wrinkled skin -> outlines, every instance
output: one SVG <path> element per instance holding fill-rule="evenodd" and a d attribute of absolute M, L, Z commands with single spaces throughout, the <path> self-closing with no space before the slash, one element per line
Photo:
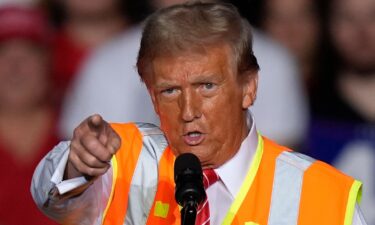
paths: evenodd
<path fill-rule="evenodd" d="M 234 156 L 248 132 L 248 128 L 246 124 L 246 110 L 255 100 L 257 84 L 257 73 L 250 73 L 238 75 L 236 67 L 230 59 L 231 51 L 227 46 L 222 47 L 210 47 L 203 53 L 188 53 L 172 57 L 159 57 L 153 61 L 151 78 L 146 82 L 156 111 L 160 118 L 162 128 L 175 155 L 188 152 L 197 155 L 203 167 L 218 167 Z"/>

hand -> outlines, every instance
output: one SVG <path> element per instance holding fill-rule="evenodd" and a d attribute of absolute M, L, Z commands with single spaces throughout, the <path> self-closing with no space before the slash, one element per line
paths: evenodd
<path fill-rule="evenodd" d="M 121 140 L 119 136 L 101 116 L 96 114 L 89 117 L 85 120 L 75 129 L 71 143 L 67 166 L 64 175 L 64 179 L 68 179 L 80 176 L 95 177 L 102 175 L 110 168 L 110 160 L 120 147 L 121 143 Z"/>

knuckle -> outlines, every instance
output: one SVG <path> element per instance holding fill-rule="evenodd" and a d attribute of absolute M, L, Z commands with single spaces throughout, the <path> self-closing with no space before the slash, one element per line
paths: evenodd
<path fill-rule="evenodd" d="M 119 150 L 122 144 L 122 143 L 121 139 L 118 139 L 116 149 L 116 151 Z"/>
<path fill-rule="evenodd" d="M 68 154 L 68 161 L 73 162 L 75 161 L 73 160 L 75 160 L 73 155 L 74 155 L 72 151 Z"/>
<path fill-rule="evenodd" d="M 110 139 L 110 143 L 108 143 L 108 148 L 111 154 L 115 154 L 119 149 L 121 146 L 121 140 L 118 136 L 114 136 L 114 137 Z"/>
<path fill-rule="evenodd" d="M 110 160 L 111 160 L 112 156 L 113 156 L 110 152 L 106 152 L 103 156 L 103 160 L 102 158 L 101 160 L 106 162 Z"/>
<path fill-rule="evenodd" d="M 70 152 L 76 152 L 77 151 L 79 147 L 79 143 L 74 139 L 73 139 L 70 144 Z"/>
<path fill-rule="evenodd" d="M 88 157 L 86 161 L 86 163 L 90 166 L 95 166 L 98 162 L 98 160 L 93 157 Z"/>
<path fill-rule="evenodd" d="M 103 162 L 104 162 L 108 161 L 111 156 L 112 155 L 106 152 L 104 152 L 98 155 L 98 159 L 102 161 Z"/>
<path fill-rule="evenodd" d="M 120 137 L 117 135 L 114 141 L 114 145 L 116 152 L 121 146 L 121 142 L 122 144 Z"/>
<path fill-rule="evenodd" d="M 71 162 L 75 167 L 75 163 L 76 165 L 79 160 L 78 157 L 74 152 L 70 152 L 68 156 L 68 161 Z"/>
<path fill-rule="evenodd" d="M 79 125 L 78 127 L 76 127 L 73 131 L 73 139 L 74 137 L 77 138 L 79 137 L 82 136 L 82 131 Z"/>
<path fill-rule="evenodd" d="M 82 162 L 79 157 L 75 154 L 69 154 L 68 159 L 71 164 L 78 172 L 82 173 L 84 172 L 84 168 Z"/>
<path fill-rule="evenodd" d="M 80 173 L 84 174 L 85 173 L 85 169 L 82 163 L 80 162 L 75 161 L 71 161 L 72 166 Z"/>
<path fill-rule="evenodd" d="M 87 141 L 86 139 L 86 147 L 91 150 L 93 151 L 99 149 L 100 147 L 99 143 L 97 141 L 88 139 Z"/>

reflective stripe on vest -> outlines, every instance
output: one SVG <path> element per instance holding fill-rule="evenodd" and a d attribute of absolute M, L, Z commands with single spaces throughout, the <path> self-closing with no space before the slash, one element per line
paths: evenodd
<path fill-rule="evenodd" d="M 111 124 L 115 131 L 120 134 L 126 134 L 121 136 L 122 141 L 120 149 L 112 159 L 113 171 L 112 191 L 111 192 L 106 209 L 103 216 L 103 225 L 121 225 L 123 224 L 127 209 L 128 198 L 129 196 L 128 194 L 134 171 L 136 167 L 138 159 L 142 146 L 142 141 L 140 132 L 134 124 Z M 123 163 L 122 158 L 126 159 L 126 163 Z"/>
<path fill-rule="evenodd" d="M 313 161 L 308 161 L 301 158 L 289 152 L 282 152 L 278 157 L 276 161 L 276 167 L 271 200 L 271 204 L 269 220 L 268 224 L 273 225 L 294 225 L 298 223 L 298 218 L 299 206 L 302 188 L 303 178 L 304 173 L 307 168 L 309 168 Z M 285 207 L 285 202 L 289 202 L 288 207 Z"/>
<path fill-rule="evenodd" d="M 351 224 L 355 205 L 361 184 L 326 164 L 301 154 L 289 152 L 264 137 L 264 151 L 258 154 L 258 149 L 252 166 L 259 161 L 258 171 L 249 171 L 247 177 L 238 194 L 223 224 L 271 224 L 330 225 L 343 224 L 347 225 Z M 253 180 L 252 177 L 253 173 L 257 174 Z M 238 208 L 232 207 L 236 205 L 242 205 Z M 245 197 L 241 199 L 244 193 L 246 193 Z"/>
<path fill-rule="evenodd" d="M 153 202 L 153 198 L 152 194 L 155 194 L 155 190 L 157 185 L 158 175 L 157 168 L 158 162 L 163 152 L 167 146 L 167 142 L 162 132 L 155 125 L 139 123 L 137 124 L 111 124 L 112 128 L 119 134 L 122 140 L 120 149 L 112 159 L 113 177 L 111 192 L 103 218 L 102 225 L 122 225 L 126 222 L 134 224 L 144 224 L 145 220 Z M 154 182 L 153 188 L 151 184 L 151 193 L 139 193 L 140 188 L 136 188 L 137 184 L 141 184 L 148 183 L 150 186 L 150 182 Z M 142 216 L 141 211 L 145 211 L 146 216 Z M 147 199 L 150 201 L 148 204 Z M 138 222 L 143 220 L 143 222 Z"/>
<path fill-rule="evenodd" d="M 174 167 L 173 169 L 175 157 L 172 152 L 168 147 L 162 157 L 159 164 L 159 182 L 153 205 L 150 211 L 147 222 L 146 224 L 151 225 L 159 224 L 172 225 L 181 225 L 179 207 L 175 200 L 174 195 L 175 186 L 174 179 Z"/>
<path fill-rule="evenodd" d="M 132 224 L 137 225 L 146 223 L 147 217 L 153 204 L 157 186 L 160 179 L 159 167 L 161 158 L 167 147 L 167 142 L 163 134 L 159 128 L 148 124 L 138 124 L 142 137 L 143 145 L 133 177 L 132 184 L 130 188 L 128 205 L 128 209 L 125 220 L 126 224 Z M 174 158 L 170 161 L 174 162 Z"/>
<path fill-rule="evenodd" d="M 277 224 L 295 224 L 306 225 L 313 224 L 328 225 L 343 224 L 347 225 L 351 224 L 355 204 L 361 184 L 324 163 L 312 159 L 303 155 L 291 152 L 267 139 L 259 136 L 257 149 L 245 180 L 242 185 L 222 224 L 250 224 L 254 225 Z M 140 192 L 132 192 L 133 186 L 127 193 L 125 188 L 117 191 L 118 178 L 114 178 L 115 187 L 113 196 L 117 196 L 116 192 L 122 192 L 121 196 L 128 194 L 133 196 L 124 198 L 115 204 L 116 197 L 109 204 L 108 215 L 119 208 L 125 209 L 116 225 L 124 224 L 126 221 L 133 224 L 180 224 L 179 215 L 179 209 L 174 199 L 173 165 L 175 157 L 169 148 L 163 149 L 156 139 L 151 138 L 146 145 L 144 140 L 143 145 L 138 151 L 131 148 L 124 151 L 138 152 L 140 163 L 136 165 L 127 162 L 125 157 L 116 157 L 119 170 L 122 165 L 127 165 L 125 170 L 133 170 L 134 175 L 126 172 L 130 177 L 132 184 L 139 182 L 140 177 L 144 178 L 143 184 L 152 183 L 152 179 L 158 179 L 153 190 L 143 193 L 144 197 L 139 197 Z M 149 153 L 157 150 L 158 154 L 149 163 L 158 168 L 154 171 L 145 170 L 144 166 L 148 159 Z M 131 212 L 133 219 L 129 218 L 129 209 L 133 208 L 134 203 L 143 209 L 137 213 Z M 128 198 L 135 198 L 137 201 L 128 201 Z M 106 223 L 107 216 L 103 224 L 116 224 L 114 223 Z M 125 133 L 120 133 L 121 137 L 128 135 Z M 155 171 L 156 175 L 147 175 Z M 144 219 L 136 220 L 136 216 Z M 141 185 L 138 189 L 143 190 Z M 128 166 L 133 165 L 133 169 Z"/>

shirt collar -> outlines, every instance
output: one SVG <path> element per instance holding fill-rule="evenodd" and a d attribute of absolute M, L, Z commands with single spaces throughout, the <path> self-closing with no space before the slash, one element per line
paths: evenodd
<path fill-rule="evenodd" d="M 254 121 L 253 116 L 248 109 L 247 122 L 249 128 L 250 126 L 250 130 L 247 136 L 243 141 L 238 152 L 234 155 L 235 156 L 214 171 L 220 176 L 221 180 L 231 194 L 233 198 L 237 195 L 249 169 L 254 155 L 256 151 L 258 143 L 258 137 L 257 132 Z"/>

